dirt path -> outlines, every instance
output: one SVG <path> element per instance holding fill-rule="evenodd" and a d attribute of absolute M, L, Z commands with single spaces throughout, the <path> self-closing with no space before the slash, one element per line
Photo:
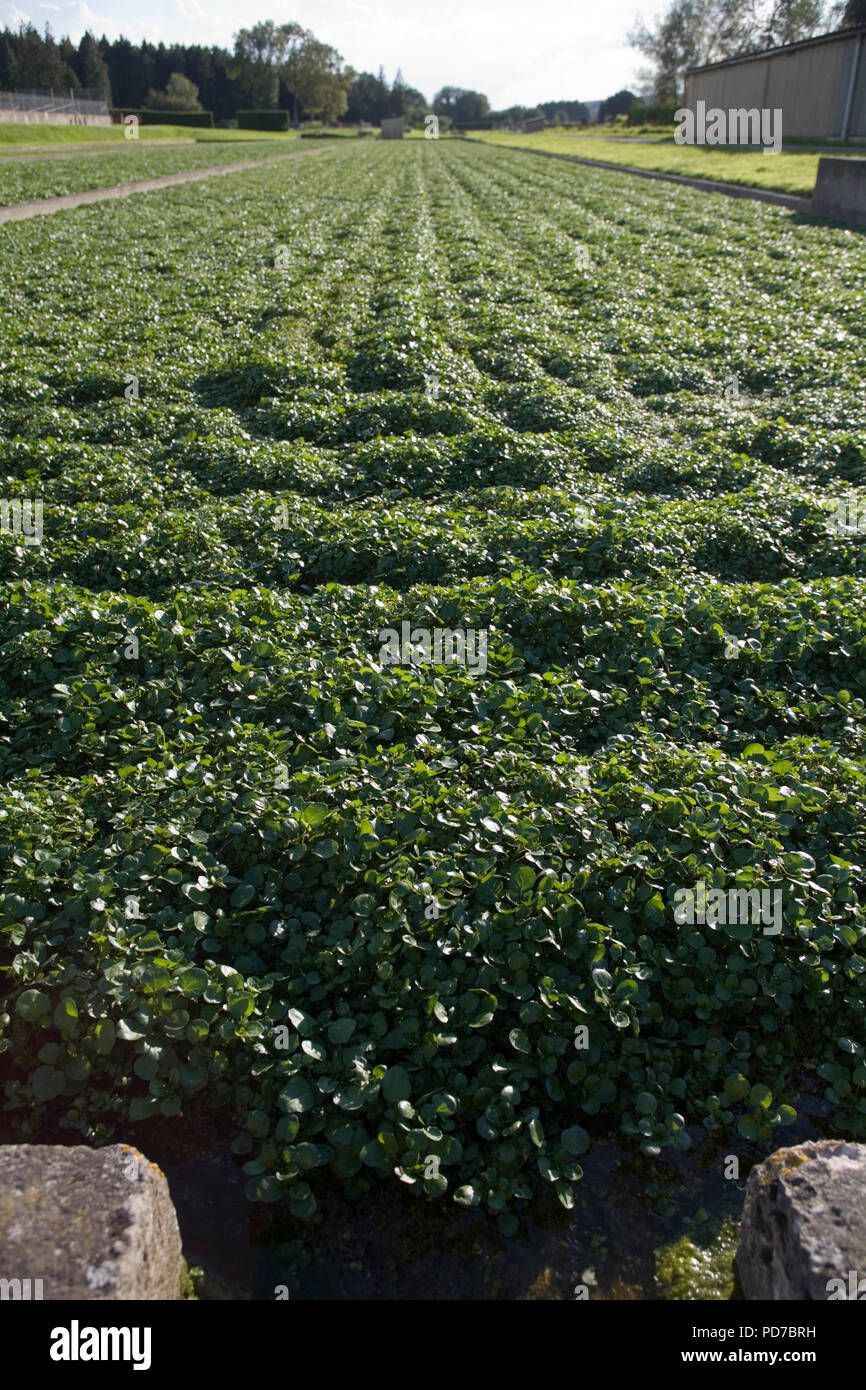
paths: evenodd
<path fill-rule="evenodd" d="M 110 199 L 124 198 L 135 193 L 150 191 L 219 175 L 266 167 L 283 160 L 325 153 L 327 150 L 319 148 L 282 154 L 270 159 L 243 162 L 169 174 L 145 180 L 34 201 L 0 208 L 0 223 L 25 220 L 38 215 L 42 215 Z"/>

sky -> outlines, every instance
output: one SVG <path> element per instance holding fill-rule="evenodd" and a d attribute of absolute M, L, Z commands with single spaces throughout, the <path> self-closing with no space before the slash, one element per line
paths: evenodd
<path fill-rule="evenodd" d="M 381 63 L 390 82 L 399 66 L 407 83 L 429 98 L 444 84 L 484 91 L 494 109 L 558 99 L 598 100 L 626 87 L 635 88 L 643 57 L 625 42 L 642 0 L 468 0 L 464 4 L 416 0 L 248 0 L 242 7 L 228 0 L 93 0 L 93 8 L 82 0 L 39 0 L 33 3 L 0 0 L 0 27 L 31 21 L 41 32 L 47 22 L 56 38 L 69 34 L 76 42 L 86 30 L 112 38 L 230 46 L 236 29 L 270 17 L 279 23 L 294 20 L 337 49 L 355 70 L 377 72 Z M 642 13 L 648 22 L 665 7 L 665 0 L 649 0 Z"/>

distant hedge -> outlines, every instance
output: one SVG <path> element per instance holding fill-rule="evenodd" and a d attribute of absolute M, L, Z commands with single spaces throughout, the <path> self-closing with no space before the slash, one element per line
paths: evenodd
<path fill-rule="evenodd" d="M 287 131 L 289 127 L 289 112 L 285 110 L 265 110 L 261 111 L 237 111 L 238 128 L 265 131 Z"/>
<path fill-rule="evenodd" d="M 676 111 L 679 107 L 679 103 L 673 102 L 647 106 L 639 105 L 632 106 L 626 116 L 626 124 L 630 126 L 646 125 L 673 125 Z"/>
<path fill-rule="evenodd" d="M 118 122 L 128 115 L 134 115 L 138 117 L 142 125 L 171 125 L 213 128 L 214 124 L 212 111 L 198 112 L 169 112 L 146 109 L 133 109 L 125 108 L 111 110 L 112 118 Z"/>

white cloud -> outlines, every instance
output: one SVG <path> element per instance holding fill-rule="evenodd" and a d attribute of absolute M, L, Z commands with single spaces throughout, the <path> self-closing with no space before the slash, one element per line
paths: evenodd
<path fill-rule="evenodd" d="M 197 0 L 172 0 L 173 6 L 180 14 L 185 19 L 204 20 L 210 23 L 215 17 L 210 15 Z"/>
<path fill-rule="evenodd" d="M 29 15 L 21 11 L 13 4 L 2 4 L 0 7 L 0 20 L 6 26 L 17 30 L 21 24 L 26 24 L 29 19 Z"/>
<path fill-rule="evenodd" d="M 270 17 L 281 23 L 292 18 L 338 49 L 353 68 L 376 72 L 382 64 L 390 81 L 400 66 L 406 80 L 430 98 L 442 84 L 461 85 L 485 91 L 494 107 L 551 99 L 600 98 L 635 82 L 640 56 L 625 43 L 641 0 L 607 0 L 603 7 L 558 0 L 476 0 L 464 6 L 452 2 L 441 6 L 430 0 L 250 0 L 243 10 L 230 0 L 143 0 L 130 6 L 129 0 L 97 0 L 98 14 L 83 0 L 40 0 L 25 11 L 8 0 L 0 5 L 0 21 L 14 28 L 30 19 L 41 31 L 47 19 L 57 37 L 68 33 L 76 42 L 84 31 L 137 40 L 231 45 L 236 29 Z"/>

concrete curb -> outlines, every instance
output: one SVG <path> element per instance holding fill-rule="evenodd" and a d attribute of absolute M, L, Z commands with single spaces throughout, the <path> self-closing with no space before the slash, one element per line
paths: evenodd
<path fill-rule="evenodd" d="M 151 179 L 33 201 L 0 209 L 0 224 L 23 220 L 109 199 L 124 198 L 135 193 L 150 191 L 215 176 L 270 166 L 283 160 L 328 153 L 324 148 L 279 154 L 272 159 L 239 162 L 235 164 L 209 167 L 159 176 Z"/>

